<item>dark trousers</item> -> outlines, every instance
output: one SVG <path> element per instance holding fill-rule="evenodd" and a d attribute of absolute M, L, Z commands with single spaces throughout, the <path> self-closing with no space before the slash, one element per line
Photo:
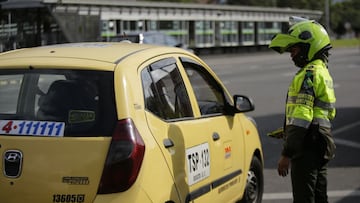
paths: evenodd
<path fill-rule="evenodd" d="M 327 192 L 327 166 L 324 161 L 311 154 L 306 155 L 308 156 L 304 156 L 291 162 L 291 174 L 293 193 L 293 203 L 328 203 Z"/>
<path fill-rule="evenodd" d="M 291 174 L 293 193 L 293 203 L 328 203 L 327 190 L 327 164 L 328 160 L 324 158 L 327 153 L 326 150 L 328 145 L 326 140 L 320 134 L 324 134 L 324 130 L 319 130 L 319 127 L 315 126 L 314 128 L 310 128 L 309 134 L 305 136 L 304 149 L 303 155 L 291 161 Z"/>

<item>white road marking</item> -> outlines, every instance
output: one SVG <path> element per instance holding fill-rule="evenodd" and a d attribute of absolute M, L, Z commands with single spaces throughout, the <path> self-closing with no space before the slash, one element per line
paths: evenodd
<path fill-rule="evenodd" d="M 355 142 L 347 140 L 336 138 L 334 138 L 335 143 L 337 144 L 346 146 L 355 148 L 360 149 L 360 143 Z M 334 136 L 337 134 L 343 133 L 344 132 L 359 125 L 360 125 L 360 121 L 356 121 L 358 122 L 351 123 L 335 130 L 332 132 Z"/>
<path fill-rule="evenodd" d="M 339 145 L 348 146 L 346 147 L 351 147 L 355 148 L 360 149 L 360 143 L 355 142 L 342 139 L 334 138 L 335 143 Z"/>
<path fill-rule="evenodd" d="M 334 190 L 332 191 L 328 191 L 327 193 L 329 198 L 338 197 L 343 197 L 356 196 L 360 196 L 360 190 Z M 264 193 L 263 196 L 263 200 L 273 200 L 288 199 L 292 199 L 292 193 L 290 192 L 286 192 L 288 193 Z"/>
<path fill-rule="evenodd" d="M 332 131 L 333 135 L 341 133 L 354 127 L 358 125 L 360 125 L 360 121 L 356 121 L 358 122 L 354 122 L 344 126 L 335 130 Z"/>
<path fill-rule="evenodd" d="M 263 200 L 273 200 L 288 199 L 292 199 L 292 193 L 288 193 L 290 192 L 286 193 L 264 193 L 263 196 Z"/>

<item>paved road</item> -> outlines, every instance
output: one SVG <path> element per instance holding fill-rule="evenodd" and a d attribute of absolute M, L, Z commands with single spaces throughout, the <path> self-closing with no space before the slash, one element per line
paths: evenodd
<path fill-rule="evenodd" d="M 291 202 L 291 185 L 289 176 L 284 178 L 277 176 L 276 171 L 277 162 L 280 153 L 282 142 L 265 136 L 267 132 L 273 130 L 282 125 L 283 119 L 283 113 L 287 88 L 293 76 L 297 70 L 292 64 L 288 54 L 281 55 L 271 52 L 263 52 L 261 53 L 250 53 L 219 55 L 201 56 L 214 70 L 225 83 L 231 93 L 245 94 L 253 98 L 256 106 L 256 110 L 248 114 L 254 117 L 258 124 L 260 134 L 262 139 L 265 161 L 265 187 L 264 202 L 269 203 L 280 203 Z M 358 88 L 360 87 L 360 52 L 359 48 L 351 48 L 347 49 L 333 49 L 330 58 L 329 67 L 335 82 L 335 88 L 337 99 L 337 116 L 333 124 L 334 128 L 333 132 L 337 146 L 337 151 L 336 158 L 329 164 L 328 193 L 330 203 L 356 203 L 360 202 L 360 92 Z"/>

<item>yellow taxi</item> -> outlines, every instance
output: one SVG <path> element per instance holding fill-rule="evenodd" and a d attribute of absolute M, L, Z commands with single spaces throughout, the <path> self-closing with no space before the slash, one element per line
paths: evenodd
<path fill-rule="evenodd" d="M 261 202 L 263 190 L 263 162 L 262 147 L 254 120 L 244 114 L 255 109 L 251 99 L 242 95 L 231 96 L 215 73 L 197 56 L 179 48 L 121 42 L 113 43 L 89 42 L 64 44 L 22 49 L 0 53 L 0 202 L 7 203 L 140 203 L 152 202 L 157 203 L 216 202 Z"/>

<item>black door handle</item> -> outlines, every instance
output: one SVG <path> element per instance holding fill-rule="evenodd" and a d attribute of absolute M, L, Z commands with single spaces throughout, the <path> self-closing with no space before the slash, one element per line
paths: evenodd
<path fill-rule="evenodd" d="M 214 132 L 212 136 L 213 140 L 216 141 L 220 139 L 220 135 L 216 132 Z"/>
<path fill-rule="evenodd" d="M 169 148 L 174 146 L 174 144 L 172 140 L 170 139 L 164 139 L 163 142 L 165 148 Z"/>

